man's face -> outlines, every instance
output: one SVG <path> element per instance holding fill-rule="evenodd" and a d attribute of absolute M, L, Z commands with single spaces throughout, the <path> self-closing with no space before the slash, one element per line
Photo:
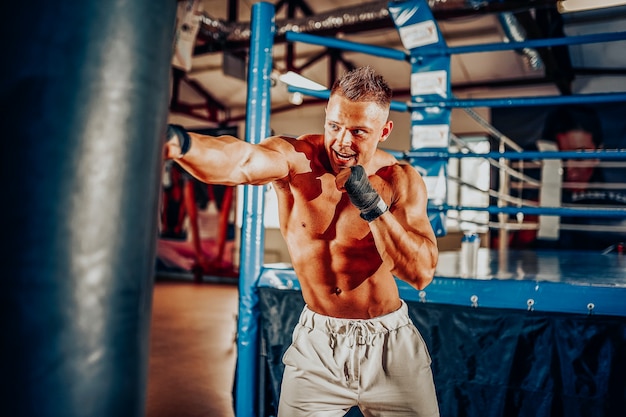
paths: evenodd
<path fill-rule="evenodd" d="M 561 151 L 592 150 L 596 149 L 591 133 L 581 130 L 574 130 L 565 133 L 561 133 L 556 136 L 558 146 Z M 593 173 L 595 166 L 600 162 L 596 159 L 585 159 L 575 161 L 571 159 L 570 163 L 576 163 L 577 167 L 567 167 L 565 170 L 565 177 L 564 181 L 571 182 L 588 183 Z"/>
<path fill-rule="evenodd" d="M 382 108 L 374 102 L 353 102 L 340 95 L 336 94 L 330 97 L 326 107 L 325 130 L 325 146 L 333 172 L 337 173 L 342 169 L 358 164 L 363 166 L 367 169 L 367 165 L 374 156 L 379 142 L 386 140 L 392 129 L 393 123 L 387 120 L 388 110 Z"/>

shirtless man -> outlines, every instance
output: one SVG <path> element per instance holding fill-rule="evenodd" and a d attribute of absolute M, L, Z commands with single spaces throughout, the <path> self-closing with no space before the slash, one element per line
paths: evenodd
<path fill-rule="evenodd" d="M 179 126 L 169 126 L 165 154 L 203 182 L 228 185 L 273 183 L 278 196 L 280 227 L 287 244 L 294 269 L 301 285 L 305 306 L 293 335 L 293 342 L 282 358 L 285 366 L 278 413 L 280 417 L 309 416 L 342 416 L 356 404 L 365 416 L 439 416 L 430 363 L 430 357 L 421 336 L 409 318 L 406 304 L 400 298 L 394 275 L 420 290 L 431 283 L 438 257 L 436 240 L 426 212 L 427 194 L 423 180 L 412 166 L 400 163 L 391 155 L 376 147 L 391 134 L 393 123 L 388 118 L 392 92 L 386 82 L 367 66 L 347 73 L 334 84 L 326 108 L 324 134 L 310 134 L 295 138 L 275 136 L 254 145 L 230 136 L 210 137 L 185 132 Z"/>

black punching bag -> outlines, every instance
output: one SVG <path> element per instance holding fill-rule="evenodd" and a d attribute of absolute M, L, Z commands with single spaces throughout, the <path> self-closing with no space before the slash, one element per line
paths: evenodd
<path fill-rule="evenodd" d="M 2 145 L 0 163 L 1 226 L 0 301 L 0 416 L 112 417 L 144 416 L 149 348 L 149 333 L 156 240 L 162 145 L 168 110 L 169 76 L 176 8 L 175 0 L 54 0 L 4 2 L 1 35 L 0 103 Z"/>

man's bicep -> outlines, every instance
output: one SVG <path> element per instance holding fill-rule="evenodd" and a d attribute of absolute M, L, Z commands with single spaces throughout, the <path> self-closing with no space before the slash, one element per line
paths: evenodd
<path fill-rule="evenodd" d="M 269 138 L 254 147 L 254 151 L 250 153 L 242 165 L 242 169 L 247 177 L 247 183 L 254 184 L 264 184 L 287 177 L 290 173 L 289 150 L 283 146 L 274 138 Z"/>
<path fill-rule="evenodd" d="M 425 237 L 434 242 L 436 239 L 432 226 L 428 217 L 427 208 L 428 199 L 426 186 L 421 176 L 412 167 L 404 169 L 408 171 L 406 181 L 403 188 L 398 191 L 400 195 L 396 211 L 400 221 L 404 224 L 406 229 L 414 232 Z"/>

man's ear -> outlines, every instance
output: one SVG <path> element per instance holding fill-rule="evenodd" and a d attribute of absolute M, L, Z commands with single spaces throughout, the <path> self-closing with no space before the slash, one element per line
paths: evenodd
<path fill-rule="evenodd" d="M 389 120 L 388 120 L 383 127 L 381 136 L 379 140 L 379 142 L 384 142 L 389 136 L 393 128 L 393 121 Z"/>

